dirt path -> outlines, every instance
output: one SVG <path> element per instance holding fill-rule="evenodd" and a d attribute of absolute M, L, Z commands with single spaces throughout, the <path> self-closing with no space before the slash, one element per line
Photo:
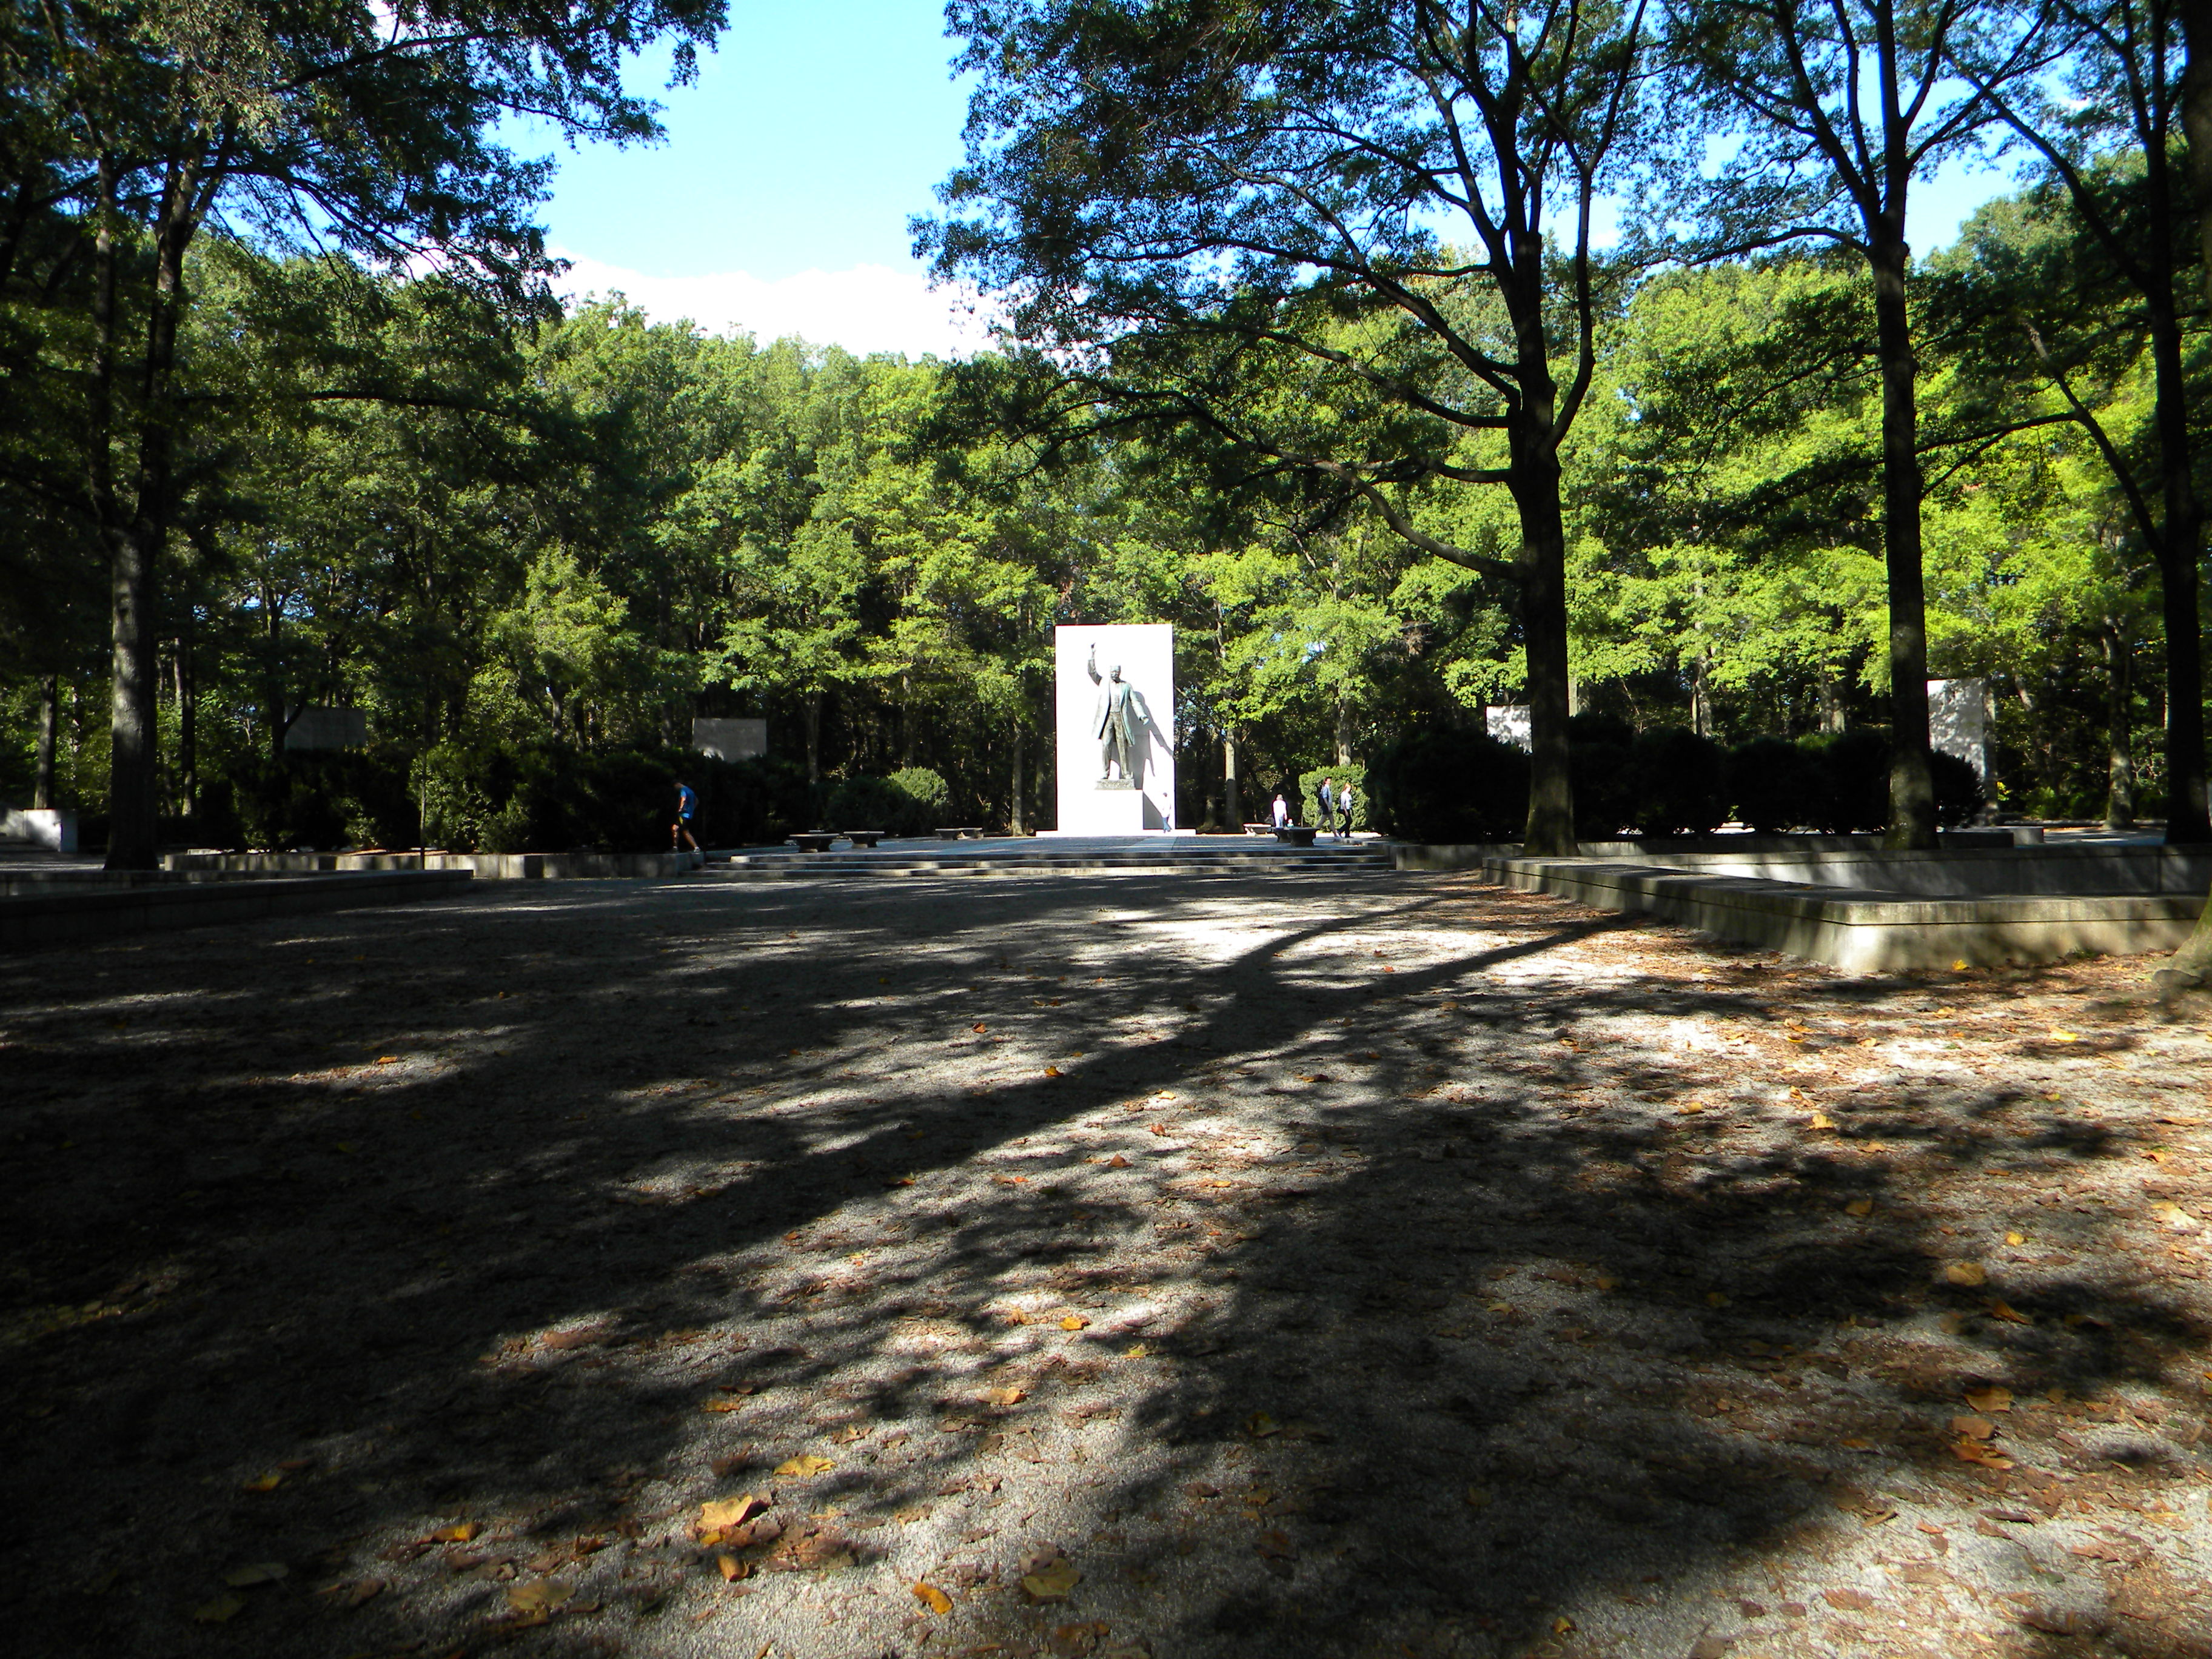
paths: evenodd
<path fill-rule="evenodd" d="M 513 885 L 452 902 L 0 959 L 0 1130 L 8 1155 L 0 1613 L 26 1656 L 425 1654 L 1022 1655 L 1727 1656 L 2212 1654 L 2203 1434 L 2211 1056 L 2200 1007 L 2166 1020 L 2141 1000 L 2139 962 L 1858 982 L 1455 878 Z"/>

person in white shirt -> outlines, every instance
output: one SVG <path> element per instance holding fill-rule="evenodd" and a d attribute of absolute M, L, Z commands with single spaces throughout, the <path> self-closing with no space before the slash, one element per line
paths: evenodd
<path fill-rule="evenodd" d="M 1279 791 L 1273 799 L 1272 806 L 1272 820 L 1273 826 L 1279 829 L 1287 826 L 1290 822 L 1289 810 L 1284 797 Z"/>

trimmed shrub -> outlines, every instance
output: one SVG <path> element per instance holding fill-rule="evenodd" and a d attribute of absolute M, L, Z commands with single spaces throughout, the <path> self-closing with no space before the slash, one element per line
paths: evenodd
<path fill-rule="evenodd" d="M 498 852 L 662 851 L 669 846 L 678 781 L 690 783 L 700 799 L 692 833 L 706 847 L 773 844 L 794 830 L 812 827 L 811 793 L 801 770 L 793 763 L 766 759 L 732 763 L 677 750 L 587 751 L 546 743 L 517 749 L 467 749 L 445 744 L 424 757 L 416 773 L 432 842 L 455 849 Z"/>
<path fill-rule="evenodd" d="M 1367 811 L 1374 825 L 1392 836 L 1415 842 L 1437 843 L 1498 842 L 1517 840 L 1525 830 L 1528 809 L 1529 758 L 1518 748 L 1474 732 L 1423 730 L 1408 733 L 1371 758 L 1365 769 Z"/>
<path fill-rule="evenodd" d="M 1569 720 L 1570 768 L 1574 799 L 1576 835 L 1578 840 L 1610 840 L 1630 830 L 1636 817 L 1639 791 L 1635 755 L 1636 733 L 1627 723 L 1609 717 L 1582 715 Z"/>
<path fill-rule="evenodd" d="M 945 822 L 949 808 L 949 787 L 945 780 L 938 773 L 927 768 L 913 767 L 902 769 L 891 774 L 889 781 L 915 803 L 921 812 L 912 833 L 927 834 Z"/>
<path fill-rule="evenodd" d="M 1929 757 L 1937 821 L 1942 827 L 1954 828 L 1968 823 L 1985 805 L 1985 789 L 1982 777 L 1967 760 L 1942 751 L 1934 751 Z"/>
<path fill-rule="evenodd" d="M 1340 786 L 1349 781 L 1354 790 L 1352 823 L 1354 830 L 1370 829 L 1367 768 L 1357 764 L 1324 768 L 1306 772 L 1299 778 L 1298 793 L 1302 823 L 1320 825 L 1319 788 L 1323 779 L 1332 779 Z M 1325 828 L 1334 831 L 1342 819 L 1334 813 Z"/>
<path fill-rule="evenodd" d="M 1686 727 L 1668 726 L 1638 733 L 1631 749 L 1631 779 L 1634 797 L 1630 817 L 1644 835 L 1711 834 L 1727 821 L 1727 754 L 1717 743 Z"/>
<path fill-rule="evenodd" d="M 1886 827 L 1888 816 L 1889 743 L 1885 734 L 1868 728 L 1806 738 L 1800 744 L 1817 763 L 1822 785 L 1817 828 L 1832 834 L 1878 832 Z"/>
<path fill-rule="evenodd" d="M 1800 743 L 1777 737 L 1759 737 L 1749 740 L 1728 752 L 1726 772 L 1726 794 L 1734 804 L 1735 817 L 1757 832 L 1767 834 L 1788 833 L 1818 824 L 1825 819 L 1826 782 L 1818 759 Z"/>
<path fill-rule="evenodd" d="M 929 769 L 908 767 L 884 778 L 863 776 L 845 779 L 832 790 L 824 810 L 825 827 L 841 830 L 878 830 L 895 836 L 926 836 L 944 822 L 950 790 L 941 776 Z"/>
<path fill-rule="evenodd" d="M 210 781 L 211 797 L 228 792 L 238 839 L 255 848 L 273 849 L 413 845 L 418 820 L 404 757 L 396 751 L 381 749 L 295 754 L 279 759 L 254 758 L 240 762 L 222 779 Z"/>

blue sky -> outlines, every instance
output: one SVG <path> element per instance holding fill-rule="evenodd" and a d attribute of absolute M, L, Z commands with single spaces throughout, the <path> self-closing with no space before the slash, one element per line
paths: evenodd
<path fill-rule="evenodd" d="M 933 291 L 910 252 L 908 219 L 934 207 L 933 189 L 960 161 L 968 88 L 951 77 L 941 0 L 842 0 L 831 6 L 732 0 L 731 24 L 691 86 L 658 92 L 668 137 L 659 146 L 562 148 L 526 128 L 510 135 L 526 154 L 555 149 L 561 165 L 544 218 L 555 248 L 575 262 L 568 287 L 576 293 L 621 290 L 657 318 L 689 317 L 711 329 L 748 328 L 765 339 L 789 333 L 855 349 L 948 353 L 980 343 L 982 334 L 965 297 Z M 1911 232 L 1923 254 L 1951 240 L 1966 214 L 2005 185 L 2002 176 L 1956 167 L 1917 185 Z M 640 93 L 665 86 L 666 58 L 641 59 L 628 78 Z"/>

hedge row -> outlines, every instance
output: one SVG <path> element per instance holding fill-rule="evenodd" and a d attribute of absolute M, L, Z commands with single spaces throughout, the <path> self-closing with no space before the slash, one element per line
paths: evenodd
<path fill-rule="evenodd" d="M 645 852 L 668 847 L 678 781 L 690 783 L 701 799 L 693 831 L 703 846 L 769 844 L 814 823 L 813 792 L 795 764 L 771 760 L 729 763 L 678 750 L 588 752 L 549 744 L 513 749 L 441 747 L 420 758 L 380 749 L 300 755 L 246 766 L 205 787 L 188 838 L 212 844 L 261 848 L 432 846 L 488 852 Z"/>
<path fill-rule="evenodd" d="M 1856 731 L 1793 739 L 1762 737 L 1730 749 L 1681 727 L 1638 732 L 1615 721 L 1578 717 L 1570 726 L 1577 838 L 1597 841 L 1618 836 L 1711 833 L 1732 818 L 1759 831 L 1866 832 L 1883 829 L 1887 818 L 1889 744 L 1879 732 Z M 1369 763 L 1368 774 L 1375 822 L 1387 833 L 1419 842 L 1516 842 L 1526 828 L 1530 757 L 1521 750 L 1478 733 L 1431 730 L 1410 733 Z M 1984 805 L 1982 781 L 1969 763 L 1940 752 L 1933 757 L 1939 822 L 1949 827 L 1968 821 Z"/>

